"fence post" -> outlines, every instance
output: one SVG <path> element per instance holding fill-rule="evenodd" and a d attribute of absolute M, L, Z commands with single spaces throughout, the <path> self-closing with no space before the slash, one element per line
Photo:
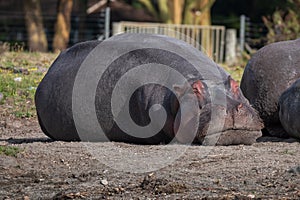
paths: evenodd
<path fill-rule="evenodd" d="M 220 50 L 220 55 L 219 62 L 224 62 L 224 53 L 225 55 L 224 48 L 226 43 L 225 42 L 225 31 L 226 31 L 225 27 L 222 27 L 221 30 L 221 35 Z"/>
<path fill-rule="evenodd" d="M 236 60 L 236 53 L 237 37 L 237 33 L 236 29 L 227 29 L 226 32 L 226 43 L 225 62 L 230 65 L 234 63 Z"/>
<path fill-rule="evenodd" d="M 246 17 L 245 15 L 241 15 L 240 18 L 240 51 L 243 52 L 244 52 L 245 40 L 245 31 Z"/>
<path fill-rule="evenodd" d="M 114 22 L 113 25 L 113 35 L 119 34 L 123 32 L 122 27 L 122 22 Z"/>
<path fill-rule="evenodd" d="M 105 39 L 108 39 L 110 35 L 110 9 L 109 4 L 110 0 L 107 0 L 107 4 L 105 12 Z"/>

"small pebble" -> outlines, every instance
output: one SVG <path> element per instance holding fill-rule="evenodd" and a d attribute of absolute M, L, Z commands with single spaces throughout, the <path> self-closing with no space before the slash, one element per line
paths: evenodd
<path fill-rule="evenodd" d="M 23 200 L 29 200 L 31 199 L 27 196 L 25 196 L 24 195 Z"/>
<path fill-rule="evenodd" d="M 12 124 L 13 127 L 18 129 L 19 128 L 23 127 L 22 126 L 22 123 L 19 121 L 14 121 Z"/>
<path fill-rule="evenodd" d="M 30 86 L 28 89 L 29 90 L 36 90 L 38 88 Z"/>
<path fill-rule="evenodd" d="M 100 181 L 101 184 L 105 186 L 108 185 L 108 181 L 105 179 L 104 179 Z"/>
<path fill-rule="evenodd" d="M 17 82 L 21 82 L 22 81 L 22 77 L 17 77 L 13 79 L 15 80 L 13 81 Z"/>

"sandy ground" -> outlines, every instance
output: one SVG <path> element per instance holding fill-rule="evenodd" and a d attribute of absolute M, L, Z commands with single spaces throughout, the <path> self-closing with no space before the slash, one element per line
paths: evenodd
<path fill-rule="evenodd" d="M 168 145 L 146 146 L 109 142 L 103 143 L 61 142 L 53 141 L 45 136 L 40 129 L 35 119 L 15 119 L 11 117 L 4 118 L 0 119 L 0 145 L 17 146 L 23 150 L 15 157 L 0 154 L 0 199 L 121 199 L 255 199 L 300 199 L 300 144 L 291 140 L 279 141 L 275 139 L 265 138 L 260 142 L 250 146 L 243 145 L 210 147 L 202 146 Z"/>

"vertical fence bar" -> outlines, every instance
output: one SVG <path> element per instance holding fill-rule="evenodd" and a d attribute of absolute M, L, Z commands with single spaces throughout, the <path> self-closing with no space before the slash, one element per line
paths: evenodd
<path fill-rule="evenodd" d="M 215 39 L 216 43 L 215 41 L 216 44 L 214 48 L 215 48 L 215 60 L 216 62 L 220 62 L 220 44 L 219 46 L 220 42 L 220 30 L 218 29 L 215 30 L 216 34 Z"/>
<path fill-rule="evenodd" d="M 223 27 L 221 28 L 222 32 L 221 35 L 220 50 L 221 54 L 220 52 L 220 62 L 223 62 L 224 60 L 224 56 L 225 42 L 225 30 L 226 32 L 225 27 Z"/>
<path fill-rule="evenodd" d="M 110 35 L 110 8 L 111 7 L 107 6 L 105 12 L 105 39 L 108 39 Z M 107 5 L 109 5 L 109 0 L 108 1 Z"/>
<path fill-rule="evenodd" d="M 211 32 L 210 42 L 210 46 L 209 44 L 211 51 L 211 56 L 213 60 L 216 60 L 216 56 L 215 41 L 215 30 L 214 30 L 210 28 L 209 27 L 209 32 Z"/>
<path fill-rule="evenodd" d="M 246 17 L 245 15 L 241 15 L 240 20 L 240 51 L 243 52 L 244 52 L 245 40 L 245 29 Z"/>

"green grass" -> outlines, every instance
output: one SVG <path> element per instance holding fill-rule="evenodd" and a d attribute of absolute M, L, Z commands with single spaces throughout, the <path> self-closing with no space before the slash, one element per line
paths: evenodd
<path fill-rule="evenodd" d="M 7 146 L 0 146 L 0 155 L 4 155 L 9 156 L 16 157 L 18 153 L 20 153 L 22 150 L 21 149 L 17 147 Z"/>
<path fill-rule="evenodd" d="M 229 66 L 225 64 L 220 65 L 230 74 L 233 79 L 240 83 L 244 70 L 245 67 L 248 61 L 251 57 L 251 55 L 246 53 L 245 53 L 240 57 L 238 57 L 236 61 L 233 65 Z"/>
<path fill-rule="evenodd" d="M 0 73 L 0 90 L 4 97 L 1 102 L 3 105 L 5 102 L 9 102 L 9 104 L 13 107 L 9 107 L 14 114 L 19 117 L 28 117 L 33 116 L 34 107 L 33 106 L 33 102 L 35 90 L 39 76 L 33 75 L 31 76 L 19 74 L 4 73 Z M 20 82 L 15 81 L 14 79 L 19 79 L 17 78 L 21 78 Z"/>
<path fill-rule="evenodd" d="M 231 73 L 231 77 L 235 80 L 240 83 L 243 73 L 244 69 L 244 66 L 238 65 L 234 65 L 236 66 L 229 66 L 231 67 L 226 66 L 222 66 L 230 75 Z"/>
<path fill-rule="evenodd" d="M 0 92 L 4 96 L 0 102 L 0 113 L 4 112 L 15 115 L 17 117 L 33 117 L 36 115 L 34 103 L 34 97 L 35 91 L 39 83 L 43 77 L 45 73 L 41 72 L 41 69 L 47 70 L 57 55 L 58 54 L 53 54 L 21 52 L 6 52 L 0 55 Z M 25 70 L 27 73 L 18 73 L 14 72 L 14 69 L 21 70 Z"/>

